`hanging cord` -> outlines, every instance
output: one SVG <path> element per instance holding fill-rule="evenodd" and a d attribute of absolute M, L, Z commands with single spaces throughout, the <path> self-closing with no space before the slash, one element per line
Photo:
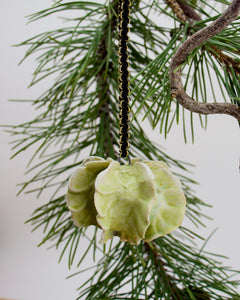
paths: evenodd
<path fill-rule="evenodd" d="M 130 138 L 129 131 L 130 128 L 129 123 L 129 114 L 130 110 L 129 105 L 129 73 L 128 66 L 129 68 L 128 57 L 128 44 L 127 46 L 128 41 L 128 37 L 130 17 L 129 18 L 130 12 L 130 7 L 131 3 L 130 0 L 119 0 L 118 17 L 119 15 L 119 157 L 128 157 L 129 159 L 129 154 L 128 150 L 129 146 L 129 136 Z"/>

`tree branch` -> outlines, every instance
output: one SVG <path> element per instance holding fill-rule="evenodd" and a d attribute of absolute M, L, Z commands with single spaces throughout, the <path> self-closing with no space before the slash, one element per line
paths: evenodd
<path fill-rule="evenodd" d="M 237 105 L 229 103 L 201 103 L 197 102 L 186 93 L 183 87 L 183 84 L 181 80 L 181 65 L 186 59 L 189 54 L 196 48 L 201 45 L 207 40 L 220 32 L 228 26 L 231 22 L 235 20 L 238 15 L 240 8 L 240 0 L 233 0 L 232 2 L 222 15 L 214 22 L 208 26 L 200 30 L 187 39 L 179 48 L 176 52 L 172 59 L 169 72 L 171 92 L 172 97 L 176 99 L 182 106 L 191 111 L 194 112 L 207 115 L 210 114 L 226 114 L 230 115 L 234 117 L 240 122 L 240 107 Z"/>
<path fill-rule="evenodd" d="M 177 1 L 173 0 L 166 0 L 166 1 L 173 11 L 177 17 L 181 22 L 186 23 L 187 19 L 187 16 L 185 15 L 183 10 L 181 6 Z"/>
<path fill-rule="evenodd" d="M 201 18 L 195 11 L 192 7 L 185 2 L 184 2 L 181 0 L 177 0 L 175 1 L 179 4 L 183 11 L 186 17 L 188 17 L 188 18 L 196 21 L 200 21 L 201 19 Z"/>
<path fill-rule="evenodd" d="M 176 285 L 173 279 L 168 273 L 166 269 L 166 265 L 162 259 L 159 252 L 155 249 L 154 248 L 155 246 L 153 242 L 154 247 L 150 247 L 149 243 L 144 242 L 144 246 L 145 250 L 148 256 L 154 255 L 153 256 L 154 263 L 156 267 L 156 271 L 158 272 L 161 283 L 164 288 L 162 289 L 170 289 L 171 293 L 171 299 L 180 300 L 182 299 L 180 291 Z M 154 289 L 150 295 L 149 296 L 149 300 L 154 294 Z M 174 294 L 174 299 L 173 297 Z"/>
<path fill-rule="evenodd" d="M 237 77 L 238 76 L 240 75 L 240 61 L 237 60 L 223 53 L 219 48 L 215 46 L 211 46 L 209 51 L 212 56 L 214 56 L 217 61 L 223 65 L 227 67 L 226 68 L 229 74 L 231 74 L 231 67 L 232 67 Z M 238 53 L 239 55 L 240 53 L 240 52 Z"/>
<path fill-rule="evenodd" d="M 112 117 L 111 112 L 110 86 L 108 76 L 106 76 L 106 71 L 110 77 L 111 75 L 111 67 L 107 66 L 107 62 L 105 62 L 99 72 L 96 76 L 98 88 L 98 94 L 99 102 L 102 103 L 99 109 L 98 116 L 100 119 L 104 119 L 104 131 L 109 133 L 106 135 L 104 135 L 104 153 L 106 157 L 110 157 L 110 148 L 114 149 L 115 139 L 114 134 L 114 130 L 115 126 L 112 126 L 115 122 Z M 112 34 L 115 32 L 117 25 L 117 18 L 114 14 L 110 20 L 111 24 L 107 24 L 104 30 L 106 32 L 101 40 L 98 50 L 97 54 L 100 61 L 105 60 L 108 54 L 107 43 L 108 38 L 107 33 L 110 25 Z M 112 0 L 111 4 L 116 12 L 118 5 L 118 1 Z M 109 18 L 109 14 L 107 11 L 106 16 L 106 20 L 110 19 Z M 114 150 L 115 156 L 117 156 L 117 151 Z"/>

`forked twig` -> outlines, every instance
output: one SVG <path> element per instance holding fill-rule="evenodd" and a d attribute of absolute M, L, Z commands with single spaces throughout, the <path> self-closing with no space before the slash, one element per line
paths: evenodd
<path fill-rule="evenodd" d="M 240 122 L 240 107 L 237 105 L 229 103 L 201 103 L 197 102 L 192 98 L 185 92 L 181 78 L 181 65 L 186 59 L 191 52 L 196 48 L 201 45 L 207 40 L 220 32 L 224 29 L 233 21 L 237 18 L 240 8 L 240 0 L 233 0 L 232 2 L 222 15 L 214 22 L 208 26 L 200 30 L 188 38 L 178 49 L 172 59 L 169 72 L 171 93 L 172 97 L 176 99 L 183 107 L 193 112 L 207 115 L 208 114 L 226 114 L 230 115 L 234 117 Z"/>

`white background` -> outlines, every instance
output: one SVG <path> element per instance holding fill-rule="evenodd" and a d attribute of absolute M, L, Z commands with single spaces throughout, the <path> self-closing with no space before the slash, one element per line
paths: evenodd
<path fill-rule="evenodd" d="M 23 195 L 16 197 L 17 189 L 16 184 L 23 182 L 26 163 L 32 153 L 24 153 L 10 162 L 11 150 L 9 143 L 11 139 L 10 135 L 0 130 L 0 169 L 1 173 L 0 188 L 0 298 L 3 297 L 22 300 L 59 300 L 74 299 L 77 295 L 75 290 L 84 279 L 85 275 L 66 280 L 66 276 L 70 275 L 73 271 L 68 271 L 66 261 L 58 265 L 59 252 L 52 250 L 47 251 L 45 245 L 37 249 L 37 245 L 41 240 L 42 236 L 41 232 L 31 233 L 31 226 L 24 223 L 39 204 L 33 195 Z M 239 216 L 240 206 L 240 178 L 239 167 L 240 143 L 239 126 L 233 118 L 226 116 L 210 116 L 208 120 L 208 127 L 207 131 L 202 130 L 196 121 L 195 144 L 184 144 L 181 126 L 175 127 L 169 136 L 167 142 L 156 130 L 148 133 L 155 141 L 164 146 L 167 152 L 174 157 L 195 164 L 194 177 L 200 184 L 196 187 L 197 195 L 207 203 L 215 206 L 205 211 L 215 220 L 207 222 L 207 228 L 200 228 L 198 232 L 207 238 L 215 228 L 219 228 L 207 245 L 207 250 L 228 256 L 230 260 L 223 262 L 240 271 L 240 243 L 239 234 L 240 220 Z M 26 26 L 27 20 L 24 16 L 51 5 L 51 0 L 13 0 L 11 1 L 2 1 L 0 15 L 0 35 L 1 39 L 0 56 L 0 124 L 14 124 L 31 119 L 34 113 L 30 105 L 8 102 L 8 99 L 31 99 L 39 96 L 45 88 L 41 83 L 37 88 L 27 89 L 35 64 L 32 57 L 22 65 L 18 67 L 18 63 L 23 56 L 25 51 L 24 47 L 11 47 L 25 39 L 53 27 L 61 22 L 59 19 L 48 25 L 47 21 L 32 23 Z"/>

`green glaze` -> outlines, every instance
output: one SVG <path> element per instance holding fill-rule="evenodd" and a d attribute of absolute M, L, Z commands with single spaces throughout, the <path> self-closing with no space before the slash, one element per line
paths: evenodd
<path fill-rule="evenodd" d="M 111 162 L 108 168 L 98 175 L 95 184 L 95 205 L 98 212 L 97 220 L 99 225 L 104 231 L 102 238 L 103 243 L 114 235 L 114 234 L 120 236 L 121 241 L 128 241 L 132 244 L 138 244 L 140 240 L 144 239 L 145 233 L 150 223 L 150 212 L 153 205 L 156 200 L 156 193 L 153 174 L 147 166 L 141 163 L 137 162 L 132 165 L 121 165 L 116 162 Z"/>
<path fill-rule="evenodd" d="M 70 178 L 68 188 L 67 197 L 67 204 L 71 214 L 74 224 L 79 227 L 83 227 L 87 226 L 92 225 L 98 226 L 96 219 L 97 212 L 94 203 L 94 196 L 95 188 L 94 186 L 97 175 L 103 170 L 108 167 L 111 160 L 107 160 L 107 161 L 100 157 L 90 157 L 83 161 L 82 165 L 74 171 Z"/>
<path fill-rule="evenodd" d="M 184 217 L 185 213 L 186 200 L 181 188 L 181 184 L 178 178 L 171 173 L 168 168 L 167 165 L 161 162 L 150 162 L 142 162 L 148 165 L 152 172 L 154 176 L 157 196 L 157 201 L 153 207 L 150 216 L 150 224 L 146 232 L 145 239 L 146 241 L 150 241 L 158 237 L 162 236 L 171 232 L 180 226 Z"/>

